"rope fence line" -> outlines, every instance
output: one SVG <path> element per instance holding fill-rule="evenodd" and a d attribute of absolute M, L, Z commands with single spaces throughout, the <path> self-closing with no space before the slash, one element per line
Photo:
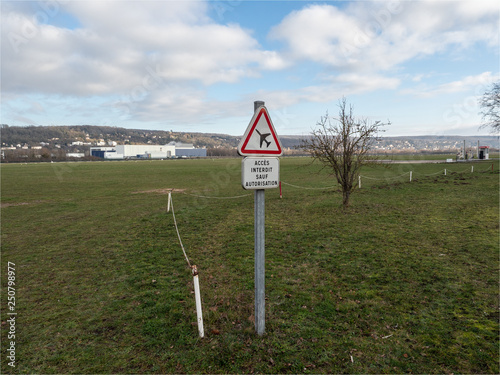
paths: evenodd
<path fill-rule="evenodd" d="M 447 169 L 442 169 L 444 170 L 441 170 L 437 172 L 431 174 L 423 175 L 426 176 L 432 176 L 444 173 L 444 171 L 445 173 Z M 417 173 L 418 175 L 418 172 Z"/>
<path fill-rule="evenodd" d="M 251 193 L 242 195 L 225 197 L 215 196 L 210 196 L 198 195 L 189 193 L 181 192 L 181 193 L 186 195 L 200 198 L 211 199 L 237 199 L 245 197 L 252 195 Z"/>
<path fill-rule="evenodd" d="M 395 180 L 403 177 L 409 174 L 410 176 L 410 182 L 412 181 L 412 177 L 416 174 L 420 176 L 427 177 L 433 176 L 441 174 L 447 175 L 447 173 L 455 173 L 459 174 L 468 172 L 469 170 L 472 174 L 474 171 L 474 166 L 470 169 L 466 169 L 462 171 L 452 171 L 445 168 L 434 173 L 428 174 L 421 174 L 420 172 L 410 171 L 397 176 L 381 178 L 377 178 L 363 175 L 359 175 L 359 180 L 360 178 L 378 181 L 382 181 Z M 252 193 L 245 194 L 233 196 L 213 196 L 201 195 L 189 193 L 182 191 L 176 191 L 185 195 L 194 197 L 198 198 L 209 199 L 225 200 L 230 199 L 238 199 L 247 197 L 252 195 Z M 321 187 L 311 187 L 301 186 L 285 182 L 286 181 L 279 181 L 284 185 L 299 189 L 310 190 L 318 190 L 333 189 L 338 187 L 338 185 L 329 186 Z M 490 171 L 490 166 L 484 170 L 476 171 L 478 173 L 482 173 Z M 169 194 L 169 204 L 172 202 L 170 192 Z M 183 246 L 179 235 L 179 240 L 181 244 L 181 248 Z M 175 214 L 174 216 L 174 223 L 175 221 Z M 173 204 L 172 209 L 173 211 Z M 177 225 L 176 228 L 177 231 Z"/>
<path fill-rule="evenodd" d="M 445 168 L 434 173 L 428 174 L 420 174 L 420 172 L 417 172 L 413 171 L 404 173 L 398 176 L 382 178 L 377 178 L 361 175 L 360 176 L 360 177 L 373 180 L 387 180 L 396 179 L 404 176 L 410 173 L 415 174 L 417 174 L 426 177 L 432 176 L 440 174 L 443 174 L 447 172 L 450 173 L 455 173 L 459 174 L 469 172 L 469 171 L 473 174 L 474 170 L 472 165 L 472 170 L 468 168 L 462 171 L 450 171 L 449 169 Z M 478 173 L 482 173 L 490 171 L 490 167 L 486 168 L 488 169 L 477 171 Z"/>
<path fill-rule="evenodd" d="M 172 214 L 175 227 L 181 248 L 189 268 L 192 268 L 191 264 L 187 255 L 179 232 L 174 209 L 171 193 L 169 193 L 168 198 L 168 206 L 167 213 L 170 208 L 172 209 Z"/>
<path fill-rule="evenodd" d="M 474 165 L 472 165 L 470 169 L 468 168 L 461 171 L 454 171 L 450 170 L 447 168 L 445 168 L 435 173 L 431 174 L 424 174 L 424 176 L 431 176 L 446 172 L 459 174 L 469 172 L 473 173 L 474 171 Z M 485 168 L 487 169 L 477 171 L 475 172 L 482 173 L 487 172 L 491 170 L 491 167 Z M 419 172 L 416 173 L 420 174 Z"/>
<path fill-rule="evenodd" d="M 335 188 L 338 186 L 320 187 L 304 187 L 291 184 L 287 183 L 283 181 L 281 181 L 282 184 L 297 188 L 308 190 L 317 190 L 330 189 Z"/>
<path fill-rule="evenodd" d="M 360 177 L 373 180 L 386 180 L 397 179 L 406 175 L 410 173 L 411 172 L 406 172 L 401 175 L 392 177 L 380 178 L 375 178 L 367 176 L 360 175 Z"/>
<path fill-rule="evenodd" d="M 175 189 L 169 189 L 168 196 L 168 205 L 167 212 L 169 212 L 171 207 L 175 227 L 179 242 L 184 256 L 187 263 L 190 268 L 192 267 L 182 242 L 176 219 L 172 197 L 172 193 Z M 193 194 L 182 191 L 177 191 L 185 195 L 201 198 L 210 199 L 218 199 L 222 200 L 227 199 L 237 199 L 247 197 L 253 194 L 250 193 L 241 195 L 224 197 L 220 196 L 209 196 Z M 282 184 L 296 188 L 307 190 L 317 190 L 332 189 L 337 187 L 338 185 L 322 187 L 308 187 L 300 186 L 281 181 Z M 410 178 L 414 172 L 410 171 L 394 177 L 377 178 L 361 175 L 358 178 L 362 178 L 381 181 L 397 179 L 409 174 L 410 174 Z M 445 176 L 448 170 L 446 168 L 431 174 L 421 174 L 425 177 L 433 176 L 444 173 Z M 461 171 L 448 171 L 451 173 L 456 173 L 460 174 L 469 171 L 469 169 Z M 489 168 L 476 172 L 481 173 L 488 172 L 491 168 Z M 471 174 L 474 170 L 472 165 Z"/>

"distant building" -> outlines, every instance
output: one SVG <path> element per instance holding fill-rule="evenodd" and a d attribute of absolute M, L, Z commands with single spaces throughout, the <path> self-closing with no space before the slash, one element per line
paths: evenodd
<path fill-rule="evenodd" d="M 99 157 L 105 159 L 115 159 L 116 154 L 116 149 L 113 147 L 90 147 L 90 155 L 92 156 Z M 121 158 L 116 158 L 117 159 L 123 159 L 123 155 Z"/>
<path fill-rule="evenodd" d="M 66 157 L 71 158 L 81 158 L 85 157 L 85 154 L 83 153 L 66 153 Z"/>
<path fill-rule="evenodd" d="M 195 148 L 193 144 L 182 143 L 178 142 L 170 142 L 169 145 L 175 146 L 175 156 L 178 157 L 206 157 L 207 153 L 206 148 Z"/>
<path fill-rule="evenodd" d="M 181 149 L 177 149 L 176 147 L 176 157 L 205 157 L 207 156 L 207 152 L 206 148 L 201 148 Z"/>
<path fill-rule="evenodd" d="M 106 146 L 104 147 L 90 147 L 90 155 L 110 160 L 135 159 L 162 159 L 180 157 L 206 157 L 206 148 L 196 148 L 190 144 L 171 143 L 166 145 L 117 145 L 113 147 Z"/>
<path fill-rule="evenodd" d="M 478 149 L 478 158 L 482 160 L 488 160 L 489 158 L 489 146 L 480 146 Z"/>

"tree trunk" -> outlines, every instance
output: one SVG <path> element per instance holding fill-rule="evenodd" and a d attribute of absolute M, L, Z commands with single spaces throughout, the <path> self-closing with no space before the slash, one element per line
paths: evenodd
<path fill-rule="evenodd" d="M 344 209 L 348 208 L 349 205 L 350 191 L 343 190 L 343 205 Z"/>

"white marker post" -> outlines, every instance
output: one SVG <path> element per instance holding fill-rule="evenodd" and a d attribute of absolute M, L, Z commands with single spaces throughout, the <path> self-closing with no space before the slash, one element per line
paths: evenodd
<path fill-rule="evenodd" d="M 191 266 L 189 259 L 186 254 L 177 225 L 175 216 L 174 207 L 170 190 L 168 197 L 168 210 L 170 210 L 170 206 L 172 207 L 172 211 L 174 223 L 177 234 L 181 248 L 185 258 L 188 265 L 192 269 L 194 287 L 196 308 L 197 312 L 197 321 L 198 325 L 199 335 L 202 339 L 204 336 L 203 321 L 202 312 L 201 299 L 199 281 L 197 267 L 196 265 Z"/>
<path fill-rule="evenodd" d="M 238 153 L 245 157 L 242 161 L 242 187 L 247 190 L 255 190 L 254 199 L 254 235 L 255 243 L 254 247 L 255 259 L 255 328 L 258 335 L 263 335 L 265 330 L 265 189 L 280 187 L 279 170 L 279 159 L 276 157 L 282 155 L 282 148 L 263 101 L 254 101 L 254 114 L 238 147 Z"/>
<path fill-rule="evenodd" d="M 196 265 L 192 265 L 192 269 L 194 286 L 197 315 L 197 320 L 200 339 L 204 337 L 203 317 L 202 312 L 201 299 L 199 283 L 198 273 Z"/>

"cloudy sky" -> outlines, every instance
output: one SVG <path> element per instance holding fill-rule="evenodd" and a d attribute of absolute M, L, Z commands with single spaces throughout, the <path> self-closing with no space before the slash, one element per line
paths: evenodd
<path fill-rule="evenodd" d="M 91 1 L 1 1 L 1 123 L 12 125 L 103 125 L 132 128 L 223 133 L 242 136 L 253 113 L 253 100 L 265 101 L 278 134 L 307 134 L 326 111 L 335 116 L 339 99 L 344 96 L 354 106 L 355 114 L 372 120 L 391 121 L 392 125 L 386 128 L 386 135 L 469 135 L 488 134 L 488 130 L 478 130 L 480 119 L 477 101 L 491 83 L 500 79 L 499 32 L 500 6 L 498 1 L 301 1 Z"/>

